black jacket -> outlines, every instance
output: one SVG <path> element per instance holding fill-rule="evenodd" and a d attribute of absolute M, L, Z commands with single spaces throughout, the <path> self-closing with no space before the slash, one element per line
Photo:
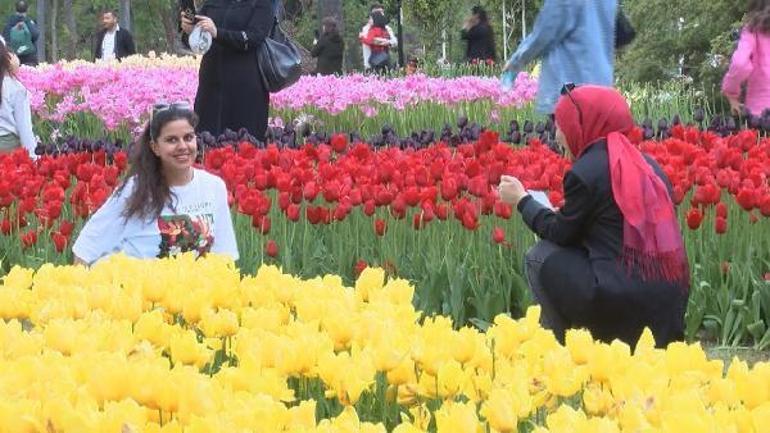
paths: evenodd
<path fill-rule="evenodd" d="M 121 28 L 116 32 L 115 41 L 115 55 L 118 60 L 136 53 L 134 42 L 131 33 L 127 30 Z M 103 29 L 96 34 L 93 50 L 94 60 L 102 58 L 102 44 L 107 31 L 106 29 Z"/>
<path fill-rule="evenodd" d="M 257 139 L 263 140 L 267 126 L 269 95 L 263 85 L 258 67 L 256 52 L 270 32 L 273 23 L 272 0 L 205 0 L 197 14 L 210 17 L 217 27 L 217 36 L 213 41 L 212 47 L 203 57 L 200 64 L 198 89 L 195 101 L 195 110 L 200 119 L 197 129 L 200 132 L 207 131 L 216 136 L 222 134 L 227 129 L 237 131 L 244 128 Z M 182 41 L 188 45 L 186 34 Z"/>
<path fill-rule="evenodd" d="M 496 51 L 493 31 L 491 27 L 488 23 L 480 23 L 467 30 L 462 30 L 461 35 L 462 39 L 467 40 L 466 59 L 470 62 L 474 60 L 482 61 L 491 60 L 496 60 Z"/>
<path fill-rule="evenodd" d="M 311 49 L 311 55 L 318 58 L 317 69 L 317 73 L 323 75 L 342 74 L 342 66 L 344 50 L 344 42 L 341 36 L 336 33 L 331 34 L 325 33 L 320 36 L 317 44 Z"/>
<path fill-rule="evenodd" d="M 629 272 L 620 263 L 623 241 L 624 218 L 612 195 L 606 142 L 598 142 L 586 150 L 564 177 L 565 204 L 558 212 L 553 212 L 528 196 L 519 203 L 518 208 L 526 224 L 542 238 L 564 247 L 562 251 L 550 256 L 542 266 L 540 276 L 541 284 L 559 311 L 575 326 L 589 328 L 595 337 L 607 341 L 618 337 L 633 347 L 645 326 L 650 327 L 659 346 L 683 338 L 683 321 L 688 289 L 671 283 L 643 281 L 635 271 Z M 671 190 L 670 183 L 661 169 L 650 157 L 648 162 Z"/>

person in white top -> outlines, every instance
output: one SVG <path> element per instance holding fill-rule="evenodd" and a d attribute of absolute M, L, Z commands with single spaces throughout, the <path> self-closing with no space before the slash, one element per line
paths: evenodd
<path fill-rule="evenodd" d="M 85 224 L 72 248 L 76 264 L 90 265 L 101 259 L 118 252 L 137 258 L 163 258 L 186 252 L 204 256 L 208 252 L 228 255 L 236 261 L 239 257 L 224 181 L 216 176 L 193 166 L 197 156 L 197 142 L 194 128 L 198 120 L 188 102 L 156 105 L 151 119 L 137 145 L 127 178 Z"/>
<path fill-rule="evenodd" d="M 371 8 L 367 24 L 362 28 L 358 38 L 365 38 L 373 24 L 372 16 L 377 13 L 385 14 L 384 6 L 376 2 Z M 398 40 L 393 30 L 390 26 L 386 26 L 386 29 L 389 35 L 389 39 L 378 38 L 374 41 L 383 46 L 387 46 L 394 48 L 398 46 Z M 369 62 L 372 53 L 369 45 L 362 43 L 363 62 L 365 70 L 370 70 L 371 66 Z"/>
<path fill-rule="evenodd" d="M 4 40 L 0 40 L 0 77 L 2 81 L 0 89 L 0 154 L 12 152 L 22 146 L 28 153 L 31 158 L 36 159 L 35 149 L 38 144 L 33 132 L 29 92 L 18 80 L 15 75 L 19 68 L 19 59 L 7 49 Z"/>

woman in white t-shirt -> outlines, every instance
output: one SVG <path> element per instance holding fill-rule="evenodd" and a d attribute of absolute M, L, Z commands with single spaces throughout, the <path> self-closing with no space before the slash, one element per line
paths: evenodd
<path fill-rule="evenodd" d="M 18 59 L 15 54 L 11 53 L 5 44 L 4 40 L 0 40 L 0 154 L 12 152 L 20 147 L 24 147 L 32 159 L 36 159 L 35 149 L 37 145 L 32 126 L 32 119 L 29 92 L 16 78 L 16 73 L 19 67 Z"/>
<path fill-rule="evenodd" d="M 156 105 L 150 121 L 137 145 L 127 178 L 87 222 L 73 247 L 76 264 L 89 264 L 118 251 L 137 258 L 162 258 L 189 251 L 202 255 L 208 252 L 226 254 L 237 260 L 239 256 L 228 203 L 226 186 L 220 178 L 207 172 L 193 167 L 197 154 L 195 127 L 198 119 L 187 102 Z"/>

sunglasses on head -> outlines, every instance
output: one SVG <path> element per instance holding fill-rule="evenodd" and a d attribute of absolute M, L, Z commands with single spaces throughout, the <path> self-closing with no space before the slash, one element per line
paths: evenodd
<path fill-rule="evenodd" d="M 578 87 L 575 83 L 565 83 L 561 90 L 561 95 L 564 96 L 564 95 L 568 96 L 576 108 L 578 113 L 579 119 L 581 126 L 583 123 L 583 116 L 582 111 L 579 105 L 573 97 L 571 92 Z"/>
<path fill-rule="evenodd" d="M 167 103 L 163 102 L 154 104 L 152 114 L 151 120 L 154 120 L 157 115 L 165 111 L 174 110 L 188 111 L 192 111 L 192 107 L 188 101 L 179 101 L 172 103 Z"/>

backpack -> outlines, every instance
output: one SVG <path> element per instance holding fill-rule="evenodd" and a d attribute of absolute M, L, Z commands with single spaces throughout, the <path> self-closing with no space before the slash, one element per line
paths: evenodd
<path fill-rule="evenodd" d="M 28 25 L 25 21 L 21 21 L 13 26 L 10 31 L 10 47 L 19 57 L 33 53 L 35 49 L 32 39 L 32 35 Z"/>

